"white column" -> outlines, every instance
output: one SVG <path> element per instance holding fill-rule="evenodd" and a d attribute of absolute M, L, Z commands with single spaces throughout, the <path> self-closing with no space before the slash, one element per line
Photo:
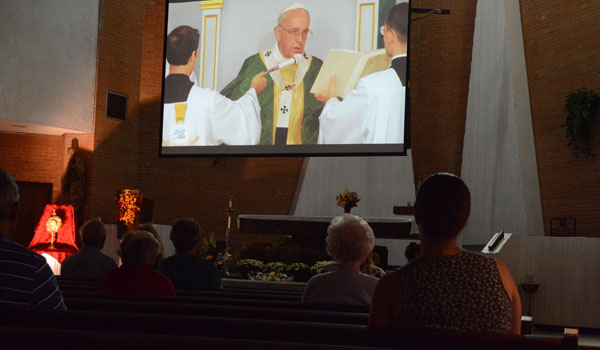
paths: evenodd
<path fill-rule="evenodd" d="M 223 0 L 207 0 L 200 2 L 202 10 L 202 25 L 199 49 L 200 73 L 198 79 L 199 86 L 214 90 L 217 85 L 217 77 L 219 57 L 219 43 L 221 12 L 223 4 Z"/>
<path fill-rule="evenodd" d="M 369 52 L 375 50 L 377 47 L 377 37 L 379 28 L 377 28 L 378 22 L 379 0 L 357 0 L 356 5 L 356 17 L 355 46 L 357 51 L 364 52 Z"/>
<path fill-rule="evenodd" d="M 495 232 L 502 230 L 520 235 L 543 235 L 543 223 L 528 88 L 519 6 L 518 0 L 480 0 L 477 5 L 470 80 L 461 174 L 471 191 L 471 216 L 462 236 L 463 244 L 485 244 Z"/>

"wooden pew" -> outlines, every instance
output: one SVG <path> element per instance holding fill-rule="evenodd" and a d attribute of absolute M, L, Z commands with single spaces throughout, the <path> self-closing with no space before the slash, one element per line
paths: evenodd
<path fill-rule="evenodd" d="M 431 332 L 408 330 L 378 331 L 369 330 L 366 326 L 302 322 L 236 319 L 217 317 L 179 316 L 166 315 L 68 311 L 60 312 L 46 312 L 38 310 L 14 309 L 1 309 L 0 327 L 37 329 L 41 328 L 118 333 L 162 335 L 171 336 L 219 338 L 243 340 L 256 340 L 272 342 L 289 342 L 294 343 L 405 349 L 437 348 L 484 349 L 556 349 L 575 350 L 577 345 L 577 337 L 561 337 L 508 336 Z"/>
<path fill-rule="evenodd" d="M 104 295 L 88 291 L 63 291 L 63 296 L 68 306 L 70 300 L 86 299 L 92 302 L 97 299 L 116 299 L 120 300 L 149 301 L 189 304 L 223 305 L 238 306 L 265 307 L 293 309 L 338 311 L 345 312 L 365 313 L 369 312 L 369 306 L 351 305 L 317 304 L 304 304 L 299 301 L 279 300 L 247 298 L 241 298 L 201 296 L 178 296 L 173 298 L 169 297 L 137 298 L 130 298 Z"/>
<path fill-rule="evenodd" d="M 242 292 L 212 291 L 194 291 L 196 292 L 183 293 L 183 297 L 195 298 L 198 297 L 232 298 L 241 299 L 269 300 L 286 301 L 293 301 L 298 302 L 301 300 L 301 296 L 297 295 L 262 294 Z M 64 296 L 93 296 L 99 294 L 94 290 L 81 290 L 61 289 Z"/>
<path fill-rule="evenodd" d="M 80 349 L 84 346 L 86 350 L 125 349 L 163 350 L 168 349 L 213 349 L 246 350 L 282 349 L 289 350 L 381 350 L 376 347 L 363 347 L 357 346 L 301 343 L 258 340 L 260 339 L 239 339 L 187 336 L 178 336 L 90 331 L 83 331 L 59 329 L 0 327 L 0 335 L 3 345 L 9 348 L 33 348 L 62 350 L 67 349 Z"/>
<path fill-rule="evenodd" d="M 300 321 L 330 323 L 367 325 L 368 313 L 316 310 L 295 308 L 255 306 L 245 306 L 189 303 L 177 303 L 165 301 L 157 301 L 122 299 L 92 298 L 75 298 L 65 300 L 69 310 L 78 310 L 112 312 L 141 313 L 147 313 L 167 315 L 186 315 L 251 319 Z"/>

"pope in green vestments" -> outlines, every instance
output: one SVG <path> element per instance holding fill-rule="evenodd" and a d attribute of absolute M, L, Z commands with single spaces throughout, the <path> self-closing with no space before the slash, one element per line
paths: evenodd
<path fill-rule="evenodd" d="M 306 40 L 311 33 L 309 29 L 310 19 L 309 13 L 303 5 L 296 3 L 285 9 L 280 14 L 277 25 L 274 30 L 277 42 L 272 49 L 265 50 L 249 57 L 245 60 L 238 75 L 220 93 L 233 100 L 237 100 L 247 92 L 254 76 L 282 62 L 298 53 L 303 55 L 305 59 L 296 64 L 275 71 L 266 76 L 267 80 L 267 85 L 263 92 L 258 98 L 261 109 L 261 134 L 259 144 L 264 145 L 275 145 L 276 134 L 283 130 L 287 131 L 284 141 L 285 144 L 317 144 L 319 129 L 319 117 L 324 104 L 314 98 L 310 91 L 323 62 L 319 59 L 304 52 L 304 47 Z"/>

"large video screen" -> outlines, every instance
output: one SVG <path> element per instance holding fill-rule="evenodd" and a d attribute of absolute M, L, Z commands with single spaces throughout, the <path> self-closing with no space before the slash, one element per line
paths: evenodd
<path fill-rule="evenodd" d="M 408 63 L 410 20 L 410 2 L 397 0 L 305 0 L 301 2 L 274 0 L 245 0 L 197 1 L 171 0 L 167 2 L 160 150 L 160 156 L 321 156 L 344 155 L 403 155 L 410 146 L 409 70 Z"/>

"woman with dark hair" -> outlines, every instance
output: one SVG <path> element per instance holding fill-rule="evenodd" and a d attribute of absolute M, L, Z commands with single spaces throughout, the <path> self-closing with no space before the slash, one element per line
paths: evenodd
<path fill-rule="evenodd" d="M 518 290 L 506 266 L 500 261 L 461 249 L 457 243 L 458 235 L 466 225 L 470 212 L 470 192 L 462 180 L 451 174 L 440 173 L 429 177 L 419 188 L 415 205 L 415 217 L 421 236 L 421 255 L 404 267 L 382 278 L 376 288 L 370 310 L 369 326 L 375 328 L 387 328 L 391 327 L 429 329 L 463 332 L 507 334 L 520 334 L 521 305 Z"/>
<path fill-rule="evenodd" d="M 175 248 L 175 255 L 169 257 L 163 260 L 158 264 L 156 269 L 167 276 L 173 283 L 176 290 L 219 290 L 221 287 L 221 280 L 217 267 L 213 262 L 205 260 L 198 255 L 201 247 L 201 228 L 198 222 L 191 218 L 179 218 L 173 223 L 171 231 L 170 238 Z"/>

